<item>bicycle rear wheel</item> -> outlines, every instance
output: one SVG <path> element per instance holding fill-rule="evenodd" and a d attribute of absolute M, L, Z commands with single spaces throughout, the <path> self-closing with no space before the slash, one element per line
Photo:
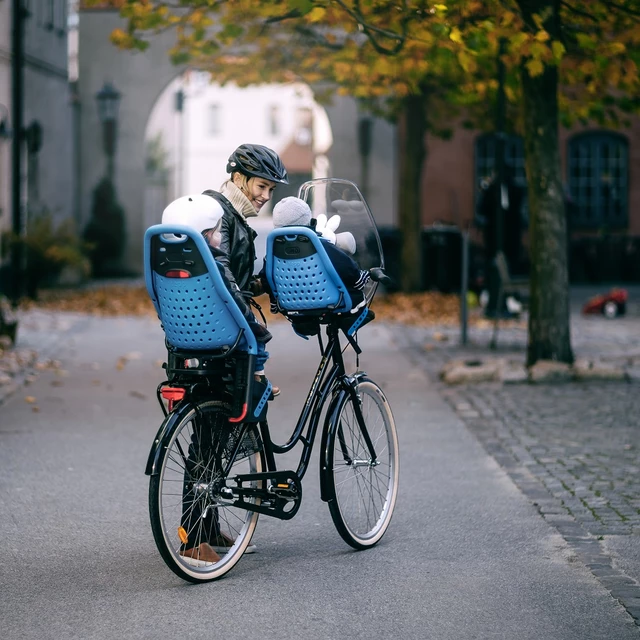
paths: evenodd
<path fill-rule="evenodd" d="M 226 480 L 238 474 L 264 471 L 264 455 L 253 424 L 245 437 L 226 477 L 223 471 L 228 465 L 240 427 L 229 423 L 227 408 L 221 402 L 210 401 L 194 405 L 182 418 L 164 444 L 158 466 L 159 472 L 150 479 L 149 500 L 151 525 L 155 541 L 162 558 L 172 571 L 185 580 L 192 582 L 204 582 L 214 580 L 226 574 L 238 561 L 248 548 L 258 520 L 258 513 L 232 506 L 233 499 Z"/>
<path fill-rule="evenodd" d="M 399 469 L 398 441 L 395 424 L 390 407 L 381 389 L 367 377 L 361 377 L 356 387 L 364 422 L 375 451 L 375 460 L 371 455 L 356 416 L 356 410 L 352 396 L 345 392 L 339 402 L 330 426 L 328 445 L 329 465 L 328 492 L 330 512 L 334 523 L 341 536 L 348 544 L 357 549 L 369 548 L 380 540 L 389 526 L 397 497 Z"/>

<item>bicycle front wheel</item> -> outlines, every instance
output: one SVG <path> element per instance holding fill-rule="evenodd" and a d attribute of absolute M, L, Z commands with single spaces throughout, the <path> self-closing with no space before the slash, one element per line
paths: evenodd
<path fill-rule="evenodd" d="M 254 425 L 250 426 L 234 459 L 229 464 L 239 433 L 240 426 L 228 423 L 228 409 L 220 402 L 208 401 L 193 406 L 182 418 L 164 444 L 158 464 L 159 470 L 150 480 L 149 499 L 151 526 L 158 550 L 168 567 L 181 578 L 191 582 L 204 582 L 214 580 L 226 574 L 247 551 L 258 520 L 258 513 L 233 506 L 232 480 L 226 481 L 238 474 L 264 471 L 264 455 Z M 258 487 L 262 484 L 256 482 L 253 486 Z"/>
<path fill-rule="evenodd" d="M 371 452 L 357 418 L 356 408 L 352 395 L 345 392 L 338 404 L 331 423 L 328 441 L 329 469 L 328 487 L 329 507 L 334 524 L 344 541 L 356 549 L 364 549 L 375 545 L 382 537 L 390 524 L 397 497 L 399 469 L 398 441 L 394 419 L 388 403 L 380 387 L 366 377 L 361 377 L 356 386 L 358 402 L 367 432 L 374 449 L 375 457 Z"/>

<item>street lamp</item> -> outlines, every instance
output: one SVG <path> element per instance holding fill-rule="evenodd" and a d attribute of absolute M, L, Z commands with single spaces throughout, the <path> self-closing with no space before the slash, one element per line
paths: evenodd
<path fill-rule="evenodd" d="M 95 95 L 98 106 L 98 112 L 103 128 L 103 145 L 104 151 L 107 157 L 107 177 L 113 184 L 114 168 L 114 159 L 116 147 L 117 131 L 117 124 L 118 112 L 121 95 L 110 82 L 106 82 L 101 90 Z"/>

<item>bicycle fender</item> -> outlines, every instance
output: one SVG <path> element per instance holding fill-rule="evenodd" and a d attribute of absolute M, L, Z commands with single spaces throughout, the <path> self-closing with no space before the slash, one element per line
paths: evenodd
<path fill-rule="evenodd" d="M 336 394 L 332 398 L 325 416 L 321 440 L 320 459 L 320 496 L 322 501 L 329 502 L 327 487 L 328 479 L 333 472 L 333 467 L 330 438 L 331 425 L 337 420 L 338 414 L 350 392 L 346 389 L 342 388 L 340 392 Z M 358 382 L 368 379 L 366 372 L 360 371 L 355 374 L 352 378 Z"/>
<path fill-rule="evenodd" d="M 158 474 L 157 467 L 158 461 L 163 447 L 166 440 L 172 436 L 175 429 L 180 423 L 185 414 L 193 409 L 193 405 L 189 402 L 181 402 L 178 407 L 167 416 L 160 426 L 150 450 L 144 474 L 150 476 Z"/>
<path fill-rule="evenodd" d="M 330 430 L 331 426 L 336 419 L 338 412 L 344 401 L 347 391 L 343 389 L 332 398 L 325 416 L 321 440 L 320 457 L 320 496 L 322 501 L 329 502 L 327 487 L 328 479 L 333 472 L 333 464 L 329 441 L 330 439 Z"/>

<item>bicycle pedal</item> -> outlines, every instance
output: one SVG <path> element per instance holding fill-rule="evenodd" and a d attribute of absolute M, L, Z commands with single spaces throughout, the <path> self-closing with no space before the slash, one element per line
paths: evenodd
<path fill-rule="evenodd" d="M 298 497 L 298 492 L 297 488 L 293 483 L 289 482 L 277 482 L 269 485 L 268 492 L 288 500 L 294 500 Z"/>

